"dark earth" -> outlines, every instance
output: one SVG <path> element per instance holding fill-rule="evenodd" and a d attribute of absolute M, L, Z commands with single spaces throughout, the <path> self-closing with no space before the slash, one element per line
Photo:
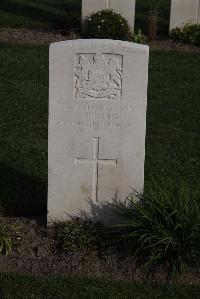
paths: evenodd
<path fill-rule="evenodd" d="M 77 275 L 117 280 L 130 282 L 131 281 L 135 281 L 139 282 L 147 279 L 151 281 L 164 282 L 170 283 L 169 273 L 165 267 L 161 267 L 147 274 L 141 267 L 137 266 L 136 261 L 133 256 L 123 257 L 111 251 L 99 254 L 99 252 L 81 253 L 62 253 L 57 249 L 55 231 L 52 227 L 47 229 L 43 219 L 11 218 L 5 220 L 18 226 L 18 232 L 17 236 L 14 240 L 13 252 L 7 256 L 0 253 L 0 272 L 7 272 L 22 273 L 38 275 L 60 274 L 73 275 Z M 200 269 L 190 269 L 188 273 L 176 276 L 175 281 L 193 284 L 200 283 Z"/>
<path fill-rule="evenodd" d="M 65 40 L 81 38 L 76 31 L 76 33 L 72 31 L 68 34 L 63 34 L 62 30 L 54 30 L 50 31 L 44 30 L 22 29 L 0 28 L 0 42 L 9 42 L 21 44 L 42 44 L 47 45 L 51 43 Z M 170 50 L 174 50 L 179 52 L 183 51 L 192 52 L 200 52 L 200 48 L 193 45 L 189 45 L 178 42 L 173 41 L 169 39 L 159 39 L 147 43 L 150 47 L 150 49 Z"/>

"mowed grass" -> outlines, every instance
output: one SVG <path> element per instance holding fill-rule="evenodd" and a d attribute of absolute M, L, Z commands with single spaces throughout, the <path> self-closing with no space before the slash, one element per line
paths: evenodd
<path fill-rule="evenodd" d="M 171 187 L 184 184 L 194 190 L 200 191 L 200 140 L 199 136 L 200 120 L 200 71 L 199 73 L 200 58 L 200 54 L 168 52 L 150 52 L 148 102 L 147 121 L 146 155 L 145 172 L 145 180 L 146 186 L 151 183 L 152 179 L 161 180 L 166 184 L 171 185 Z"/>
<path fill-rule="evenodd" d="M 97 298 L 108 299 L 106 298 L 121 299 L 164 299 L 195 299 L 199 298 L 200 288 L 199 286 L 167 285 L 163 285 L 137 284 L 131 284 L 119 282 L 106 281 L 95 279 L 72 277 L 55 276 L 45 277 L 38 277 L 9 274 L 0 274 L 0 296 L 5 299 L 12 298 L 41 299 L 45 298 L 49 299 L 58 298 L 58 299 L 65 298 L 73 299 L 80 298 L 90 299 Z"/>
<path fill-rule="evenodd" d="M 31 46 L 0 44 L 0 96 L 1 100 L 0 119 L 0 201 L 6 215 L 46 215 L 47 189 L 48 109 L 48 46 Z M 184 184 L 195 190 L 199 189 L 200 175 L 200 167 L 199 163 L 200 151 L 200 140 L 199 136 L 200 120 L 200 106 L 199 102 L 200 88 L 200 75 L 199 71 L 200 55 L 193 53 L 160 52 L 156 51 L 150 53 L 149 81 L 146 150 L 145 173 L 145 186 L 147 191 L 153 180 L 162 181 L 172 189 L 176 186 Z"/>
<path fill-rule="evenodd" d="M 55 27 L 58 23 L 61 17 L 65 14 L 66 10 L 70 10 L 74 14 L 81 13 L 81 0 L 0 0 L 0 27 L 27 28 L 38 28 L 51 29 Z"/>
<path fill-rule="evenodd" d="M 0 44 L 0 97 L 1 101 L 0 118 L 0 199 L 7 215 L 43 215 L 46 211 L 47 181 L 47 164 L 48 104 L 48 47 L 31 47 Z"/>

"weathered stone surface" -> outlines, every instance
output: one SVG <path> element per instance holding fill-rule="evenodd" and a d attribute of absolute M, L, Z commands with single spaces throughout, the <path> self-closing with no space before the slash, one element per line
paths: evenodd
<path fill-rule="evenodd" d="M 107 9 L 112 9 L 120 14 L 128 20 L 129 25 L 132 30 L 134 29 L 135 9 L 135 0 L 82 0 L 82 18 L 83 20 L 87 17 L 96 12 Z"/>
<path fill-rule="evenodd" d="M 111 201 L 115 198 L 122 200 L 126 198 L 133 188 L 139 191 L 143 190 L 144 173 L 145 139 L 148 69 L 148 46 L 119 41 L 103 40 L 91 40 L 62 41 L 50 45 L 50 51 L 49 137 L 49 163 L 48 220 L 57 219 L 62 220 L 72 216 L 77 216 L 84 214 L 96 220 L 100 219 L 106 223 L 110 222 L 109 208 L 101 205 L 101 201 Z"/>
<path fill-rule="evenodd" d="M 170 30 L 176 28 L 176 27 L 180 28 L 184 26 L 187 23 L 198 23 L 200 19 L 200 0 L 172 0 L 171 3 L 171 7 L 170 26 Z"/>

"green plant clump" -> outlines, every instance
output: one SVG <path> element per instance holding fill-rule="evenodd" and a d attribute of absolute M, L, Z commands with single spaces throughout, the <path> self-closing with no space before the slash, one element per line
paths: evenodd
<path fill-rule="evenodd" d="M 198 46 L 200 46 L 200 24 L 192 24 L 188 23 L 182 28 L 176 28 L 171 30 L 170 35 L 171 38 L 176 41 L 180 41 L 184 43 L 187 43 L 192 44 Z"/>
<path fill-rule="evenodd" d="M 137 194 L 139 201 L 135 201 L 133 195 L 129 199 L 129 206 L 122 205 L 116 206 L 118 213 L 124 217 L 125 223 L 120 226 L 122 230 L 122 235 L 130 241 L 131 247 L 140 261 L 148 268 L 163 264 L 168 266 L 169 271 L 172 273 L 181 272 L 189 266 L 193 266 L 198 264 L 200 260 L 200 217 L 199 196 L 194 193 L 190 193 L 188 189 L 184 188 L 172 192 L 166 188 L 162 188 L 156 185 L 153 189 L 149 191 L 148 197 Z"/>
<path fill-rule="evenodd" d="M 84 33 L 85 37 L 90 38 L 106 39 L 125 40 L 130 40 L 131 34 L 129 26 L 126 19 L 119 14 L 113 11 L 114 10 L 110 10 L 106 9 L 108 10 L 103 10 L 93 14 L 85 20 L 84 29 Z"/>
<path fill-rule="evenodd" d="M 89 221 L 84 221 L 79 218 L 71 221 L 61 222 L 55 224 L 57 239 L 58 247 L 60 251 L 67 252 L 78 252 L 87 253 L 91 251 L 94 251 L 108 247 L 111 243 L 109 235 L 109 229 L 105 227 L 98 223 L 94 224 Z"/>
<path fill-rule="evenodd" d="M 12 253 L 13 241 L 13 239 L 17 229 L 18 228 L 13 225 L 14 224 L 10 224 L 6 222 L 1 218 L 0 219 L 0 253 L 8 255 L 8 254 Z"/>
<path fill-rule="evenodd" d="M 144 44 L 146 43 L 144 35 L 141 33 L 141 30 L 139 30 L 138 33 L 135 33 L 131 35 L 131 41 L 139 44 Z"/>

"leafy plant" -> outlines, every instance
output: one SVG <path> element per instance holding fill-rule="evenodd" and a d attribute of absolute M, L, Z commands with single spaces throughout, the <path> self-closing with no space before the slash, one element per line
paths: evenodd
<path fill-rule="evenodd" d="M 17 229 L 14 224 L 10 224 L 4 221 L 3 218 L 0 218 L 0 253 L 8 255 L 6 254 L 8 254 L 12 253 L 13 241 L 16 230 Z"/>
<path fill-rule="evenodd" d="M 57 242 L 59 250 L 66 252 L 84 252 L 95 251 L 103 248 L 105 249 L 111 245 L 111 240 L 109 232 L 109 228 L 106 228 L 102 225 L 98 223 L 94 224 L 88 221 L 84 221 L 79 218 L 71 221 L 61 222 L 55 223 L 55 229 L 57 238 Z"/>
<path fill-rule="evenodd" d="M 121 204 L 116 207 L 118 213 L 125 218 L 125 223 L 120 225 L 123 237 L 131 241 L 132 248 L 139 260 L 143 262 L 147 268 L 161 264 L 166 264 L 173 273 L 177 271 L 182 272 L 187 266 L 196 264 L 200 259 L 200 217 L 199 194 L 194 193 L 183 187 L 178 190 L 170 190 L 165 187 L 160 187 L 154 183 L 154 187 L 150 190 L 147 196 L 137 194 L 138 201 L 135 201 L 135 196 L 132 195 L 128 200 L 127 206 Z"/>
<path fill-rule="evenodd" d="M 119 14 L 113 11 L 114 10 L 110 10 L 106 9 L 108 10 L 103 10 L 93 14 L 85 20 L 84 29 L 84 33 L 85 37 L 90 38 L 109 39 L 126 40 L 130 40 L 131 33 L 130 30 L 127 20 Z"/>
<path fill-rule="evenodd" d="M 200 46 L 200 24 L 192 24 L 188 23 L 182 28 L 176 28 L 171 30 L 170 35 L 171 38 L 176 41 L 180 41 L 186 43 L 193 44 L 197 46 Z"/>
<path fill-rule="evenodd" d="M 145 38 L 143 34 L 142 35 L 141 30 L 139 30 L 138 33 L 135 33 L 131 35 L 131 41 L 137 43 L 141 44 L 145 44 Z"/>

